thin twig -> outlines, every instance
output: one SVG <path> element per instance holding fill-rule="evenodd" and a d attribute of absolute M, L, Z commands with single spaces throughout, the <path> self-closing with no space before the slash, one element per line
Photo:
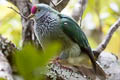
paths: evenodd
<path fill-rule="evenodd" d="M 22 14 L 12 7 L 7 7 L 11 9 L 20 15 L 22 18 L 27 19 L 29 19 Z"/>
<path fill-rule="evenodd" d="M 112 37 L 113 33 L 119 28 L 120 24 L 120 17 L 110 28 L 106 36 L 103 41 L 102 41 L 96 49 L 97 50 L 92 51 L 97 54 L 94 54 L 98 57 L 102 51 L 106 48 L 109 42 Z"/>
<path fill-rule="evenodd" d="M 51 4 L 52 3 L 55 8 L 56 6 L 52 0 L 51 0 Z"/>
<path fill-rule="evenodd" d="M 56 10 L 58 10 L 57 6 L 64 0 L 61 0 L 55 4 L 52 0 L 51 1 L 51 2 Z"/>
<path fill-rule="evenodd" d="M 64 1 L 62 0 L 60 0 L 60 1 L 56 3 L 56 7 L 57 6 Z"/>
<path fill-rule="evenodd" d="M 51 0 L 51 3 L 55 6 L 53 7 L 57 7 L 63 0 L 61 0 L 55 4 L 53 4 L 55 3 Z"/>
<path fill-rule="evenodd" d="M 52 0 L 51 1 L 51 2 L 56 10 L 58 10 L 56 6 Z"/>

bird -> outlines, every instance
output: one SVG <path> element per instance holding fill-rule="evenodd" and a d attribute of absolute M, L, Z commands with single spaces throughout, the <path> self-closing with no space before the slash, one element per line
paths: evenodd
<path fill-rule="evenodd" d="M 66 63 L 76 65 L 87 65 L 88 67 L 88 63 L 85 63 L 91 61 L 93 70 L 97 73 L 97 71 L 101 71 L 100 76 L 102 72 L 105 75 L 104 71 L 101 68 L 96 62 L 94 55 L 90 46 L 87 38 L 85 34 L 75 20 L 70 17 L 66 15 L 62 14 L 56 10 L 52 8 L 49 5 L 42 3 L 39 4 L 36 4 L 32 6 L 31 10 L 31 14 L 27 17 L 30 18 L 34 17 L 35 21 L 34 26 L 35 37 L 36 35 L 37 39 L 44 50 L 46 49 L 49 43 L 53 43 L 53 42 L 57 41 L 61 42 L 62 46 L 62 47 L 59 54 L 58 58 L 64 63 Z M 103 80 L 105 79 L 105 76 L 103 76 L 104 78 Z"/>

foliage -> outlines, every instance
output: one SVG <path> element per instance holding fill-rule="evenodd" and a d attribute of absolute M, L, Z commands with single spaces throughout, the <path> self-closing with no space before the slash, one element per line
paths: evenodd
<path fill-rule="evenodd" d="M 1 78 L 0 79 L 1 80 L 5 80 L 7 79 Z"/>
<path fill-rule="evenodd" d="M 47 73 L 47 69 L 46 65 L 49 63 L 50 59 L 54 57 L 59 50 L 60 48 L 60 44 L 58 43 L 54 43 L 51 45 L 49 45 L 44 54 L 42 51 L 37 50 L 34 46 L 29 44 L 25 46 L 22 50 L 18 51 L 15 52 L 14 57 L 15 61 L 14 59 L 18 72 L 24 77 L 25 80 L 43 80 L 44 77 L 43 76 Z"/>

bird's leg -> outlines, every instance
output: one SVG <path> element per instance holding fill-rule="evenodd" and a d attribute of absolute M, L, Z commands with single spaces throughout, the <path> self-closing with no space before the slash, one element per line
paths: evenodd
<path fill-rule="evenodd" d="M 52 59 L 52 63 L 56 64 L 60 64 L 59 61 L 59 57 L 56 57 L 53 61 Z"/>
<path fill-rule="evenodd" d="M 58 66 L 62 69 L 68 70 L 72 72 L 73 72 L 73 69 L 71 68 L 66 65 L 65 65 L 60 62 L 64 62 L 58 57 L 56 57 L 53 61 L 52 59 L 52 63 L 57 65 Z"/>

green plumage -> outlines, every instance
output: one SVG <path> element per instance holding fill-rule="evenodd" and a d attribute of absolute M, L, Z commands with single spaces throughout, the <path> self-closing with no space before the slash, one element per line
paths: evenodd
<path fill-rule="evenodd" d="M 82 53 L 86 53 L 90 58 L 93 64 L 94 68 L 96 68 L 96 64 L 94 63 L 96 63 L 94 57 L 94 56 L 90 47 L 87 39 L 84 33 L 76 22 L 72 19 L 67 16 L 60 14 L 59 15 L 61 19 L 61 27 L 64 33 L 68 36 L 69 36 L 69 38 L 73 41 L 78 44 L 81 49 Z"/>
<path fill-rule="evenodd" d="M 83 48 L 89 49 L 90 47 L 87 39 L 84 33 L 76 22 L 67 16 L 59 14 L 59 15 L 61 19 L 61 28 L 62 28 L 64 33 L 66 34 L 74 41 L 78 44 L 79 44 L 80 47 L 85 47 Z"/>

